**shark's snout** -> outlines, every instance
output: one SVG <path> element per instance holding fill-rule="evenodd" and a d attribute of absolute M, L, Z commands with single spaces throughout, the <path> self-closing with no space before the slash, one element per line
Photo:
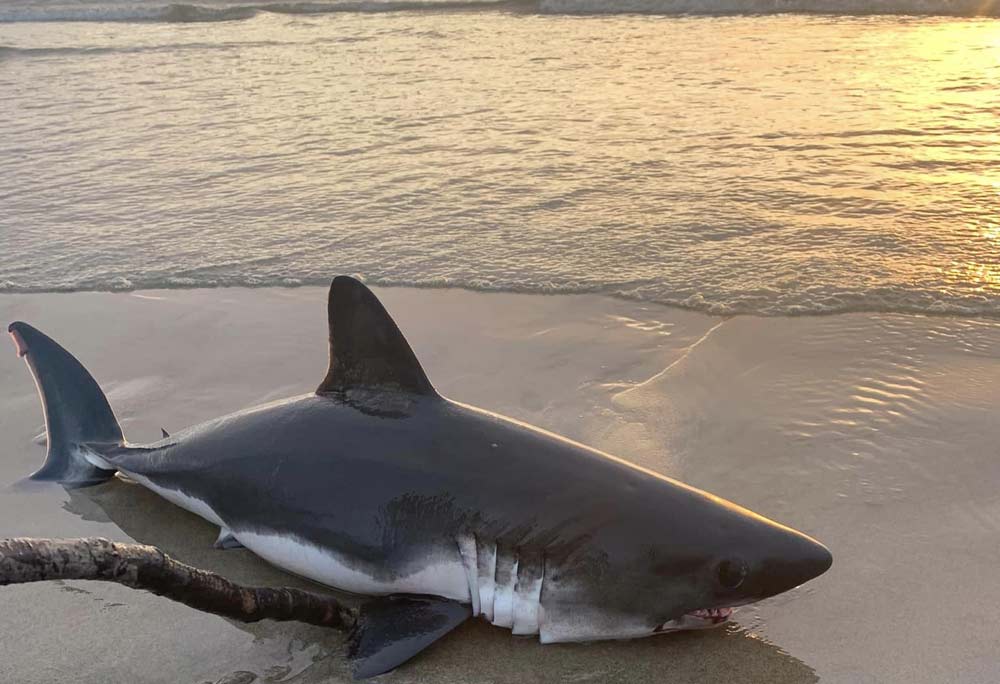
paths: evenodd
<path fill-rule="evenodd" d="M 828 548 L 819 542 L 803 534 L 790 532 L 778 547 L 764 560 L 761 574 L 761 593 L 763 597 L 776 595 L 799 586 L 821 575 L 832 566 L 832 555 Z"/>
<path fill-rule="evenodd" d="M 812 543 L 811 547 L 805 558 L 802 562 L 802 566 L 805 577 L 804 581 L 815 578 L 827 571 L 832 565 L 832 554 L 827 547 L 820 543 L 810 539 Z"/>

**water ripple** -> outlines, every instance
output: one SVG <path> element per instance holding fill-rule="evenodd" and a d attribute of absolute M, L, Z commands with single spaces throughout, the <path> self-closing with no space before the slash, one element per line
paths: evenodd
<path fill-rule="evenodd" d="M 0 291 L 17 291 L 324 283 L 333 273 L 362 273 L 372 282 L 538 292 L 597 292 L 720 313 L 805 314 L 865 310 L 996 316 L 1000 311 L 1000 225 L 996 119 L 1000 61 L 995 22 L 988 20 L 804 17 L 578 17 L 449 12 L 319 14 L 301 22 L 271 12 L 240 23 L 134 24 L 125 32 L 101 23 L 1 24 L 0 136 Z M 853 396 L 878 399 L 879 386 L 858 385 Z"/>

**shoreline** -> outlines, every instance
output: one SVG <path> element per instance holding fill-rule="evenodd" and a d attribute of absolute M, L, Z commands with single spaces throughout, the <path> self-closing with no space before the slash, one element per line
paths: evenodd
<path fill-rule="evenodd" d="M 762 311 L 719 311 L 676 302 L 666 302 L 630 296 L 626 293 L 597 288 L 587 289 L 540 291 L 529 288 L 481 288 L 458 284 L 442 284 L 398 283 L 360 278 L 367 286 L 381 290 L 399 290 L 460 291 L 473 294 L 551 297 L 601 297 L 622 302 L 663 308 L 721 319 L 739 317 L 778 319 L 820 318 L 844 315 L 892 315 L 937 318 L 1000 320 L 1000 311 L 976 311 L 863 307 L 828 310 L 796 311 L 769 313 Z M 212 285 L 207 283 L 131 287 L 131 285 L 119 288 L 45 289 L 19 288 L 4 289 L 0 280 L 0 299 L 10 296 L 99 294 L 134 296 L 142 297 L 144 293 L 170 292 L 292 290 L 329 287 L 330 278 L 322 281 L 308 279 L 297 283 L 225 284 Z"/>
<path fill-rule="evenodd" d="M 656 681 L 667 667 L 679 682 L 725 677 L 737 668 L 750 683 L 992 681 L 1000 670 L 989 635 L 1000 621 L 979 607 L 1000 600 L 997 583 L 981 582 L 1000 561 L 994 530 L 999 526 L 996 404 L 1000 405 L 1000 322 L 988 319 L 865 313 L 801 317 L 717 316 L 591 294 L 560 297 L 428 288 L 374 287 L 439 390 L 447 396 L 538 425 L 717 494 L 816 537 L 832 548 L 835 566 L 825 576 L 783 596 L 741 609 L 727 630 L 617 642 L 543 646 L 473 622 L 385 680 L 455 682 Z M 326 287 L 144 290 L 140 292 L 20 294 L 0 298 L 0 317 L 35 324 L 79 357 L 101 383 L 129 438 L 139 442 L 237 409 L 313 389 L 326 369 Z M 0 678 L 39 684 L 71 670 L 84 679 L 139 682 L 216 681 L 233 672 L 250 671 L 262 681 L 348 681 L 338 634 L 269 622 L 247 627 L 116 586 L 68 583 L 2 589 L 8 617 L 0 631 Z M 180 559 L 249 583 L 300 583 L 242 551 L 215 551 L 213 527 L 120 479 L 81 491 L 23 481 L 43 459 L 41 410 L 28 371 L 9 347 L 0 365 L 0 536 L 100 536 L 156 544 Z M 971 613 L 981 629 L 968 629 Z"/>

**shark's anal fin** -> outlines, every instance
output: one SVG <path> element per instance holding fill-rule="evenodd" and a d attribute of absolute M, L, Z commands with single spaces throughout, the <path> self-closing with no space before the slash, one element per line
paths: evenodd
<path fill-rule="evenodd" d="M 170 437 L 169 433 L 163 428 L 161 426 L 162 439 L 166 439 Z"/>
<path fill-rule="evenodd" d="M 365 679 L 390 671 L 413 657 L 471 617 L 472 611 L 470 605 L 435 597 L 394 595 L 371 600 L 363 605 L 350 639 L 349 654 L 355 680 Z"/>
<path fill-rule="evenodd" d="M 243 548 L 243 545 L 238 541 L 230 530 L 224 527 L 221 527 L 218 538 L 214 544 L 214 548 L 222 550 L 228 549 Z"/>

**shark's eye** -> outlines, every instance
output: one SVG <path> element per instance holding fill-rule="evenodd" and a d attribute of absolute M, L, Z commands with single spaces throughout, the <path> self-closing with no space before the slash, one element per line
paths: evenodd
<path fill-rule="evenodd" d="M 744 561 L 733 559 L 721 561 L 718 567 L 718 578 L 721 585 L 727 589 L 736 589 L 743 583 L 748 573 L 748 567 Z"/>

